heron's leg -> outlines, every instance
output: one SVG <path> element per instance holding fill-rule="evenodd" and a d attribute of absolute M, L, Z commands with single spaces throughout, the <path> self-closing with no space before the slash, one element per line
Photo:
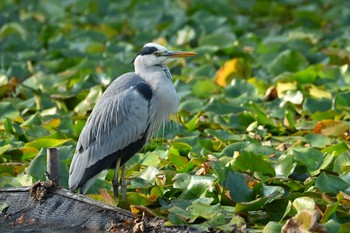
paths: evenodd
<path fill-rule="evenodd" d="M 122 193 L 123 199 L 125 203 L 127 201 L 126 190 L 126 182 L 125 178 L 126 172 L 126 168 L 125 164 L 123 165 L 122 166 L 122 171 L 120 180 Z"/>
<path fill-rule="evenodd" d="M 121 160 L 121 158 L 118 158 L 116 162 L 116 164 L 114 176 L 112 182 L 113 190 L 115 198 L 116 197 L 118 197 L 118 189 L 119 185 L 118 180 L 118 174 L 120 166 Z"/>

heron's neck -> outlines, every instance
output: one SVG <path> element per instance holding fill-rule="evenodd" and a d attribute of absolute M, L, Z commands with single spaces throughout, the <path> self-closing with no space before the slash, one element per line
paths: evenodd
<path fill-rule="evenodd" d="M 161 67 L 161 68 L 164 72 L 167 78 L 170 80 L 172 79 L 172 76 L 168 67 L 164 64 L 159 64 L 161 65 L 157 65 L 160 67 Z"/>
<path fill-rule="evenodd" d="M 141 77 L 146 75 L 147 74 L 156 73 L 160 73 L 164 74 L 164 78 L 165 77 L 169 80 L 173 79 L 172 78 L 172 76 L 168 67 L 164 64 L 160 64 L 158 65 L 151 66 L 147 66 L 141 65 L 135 66 L 135 73 L 141 76 Z M 159 76 L 162 77 L 162 76 L 163 75 Z"/>

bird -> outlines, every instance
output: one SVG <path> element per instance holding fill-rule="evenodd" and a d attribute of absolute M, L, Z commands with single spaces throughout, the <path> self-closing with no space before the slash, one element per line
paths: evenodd
<path fill-rule="evenodd" d="M 156 43 L 146 43 L 133 60 L 134 68 L 134 72 L 129 72 L 121 75 L 112 82 L 101 96 L 94 107 L 83 128 L 79 137 L 69 170 L 69 177 L 68 181 L 69 189 L 74 192 L 79 190 L 81 194 L 86 194 L 100 172 L 106 169 L 115 168 L 115 172 L 112 181 L 113 193 L 117 198 L 119 184 L 118 173 L 121 166 L 123 167 L 120 179 L 124 199 L 126 199 L 125 170 L 125 163 L 134 155 L 142 149 L 152 136 L 171 115 L 176 114 L 179 102 L 178 98 L 167 63 L 177 58 L 196 56 L 196 52 L 172 51 Z"/>

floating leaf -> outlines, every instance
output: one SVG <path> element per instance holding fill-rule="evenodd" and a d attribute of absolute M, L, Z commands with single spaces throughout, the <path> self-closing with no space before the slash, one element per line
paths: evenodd
<path fill-rule="evenodd" d="M 310 113 L 323 112 L 327 111 L 330 109 L 331 109 L 332 104 L 332 100 L 327 98 L 321 98 L 317 99 L 313 98 L 309 97 L 311 98 L 305 98 L 305 100 L 303 103 L 303 109 L 310 112 Z"/>
<path fill-rule="evenodd" d="M 195 82 L 195 83 L 192 87 L 192 95 L 197 96 L 203 98 L 208 97 L 208 95 L 212 95 L 214 93 L 218 90 L 217 86 L 210 80 L 208 79 L 204 79 L 206 80 L 200 80 Z"/>
<path fill-rule="evenodd" d="M 277 222 L 272 222 L 272 221 L 268 223 L 264 228 L 262 232 L 265 233 L 279 233 L 281 232 L 282 224 Z"/>
<path fill-rule="evenodd" d="M 148 206 L 152 204 L 153 203 L 149 201 L 145 194 L 133 192 L 128 192 L 127 198 L 128 202 L 128 203 L 132 203 L 133 205 Z"/>
<path fill-rule="evenodd" d="M 180 174 L 179 174 L 174 177 L 174 187 L 176 188 L 180 188 L 184 189 L 183 193 L 180 196 L 180 198 L 187 199 L 192 199 L 202 197 L 204 197 L 209 190 L 213 190 L 213 186 L 215 178 L 214 177 L 206 176 L 184 176 Z M 182 179 L 185 178 L 184 182 Z M 182 182 L 184 183 L 180 184 L 178 184 Z"/>
<path fill-rule="evenodd" d="M 213 33 L 215 34 L 211 34 L 203 36 L 199 38 L 199 45 L 202 46 L 210 46 L 216 49 L 228 48 L 233 47 L 236 40 L 236 38 L 234 34 L 228 33 Z"/>
<path fill-rule="evenodd" d="M 296 72 L 306 68 L 308 64 L 308 62 L 304 56 L 300 53 L 294 50 L 285 50 L 276 57 L 268 67 L 270 72 L 275 75 L 277 75 L 283 72 Z"/>
<path fill-rule="evenodd" d="M 320 134 L 307 134 L 306 136 L 305 134 L 305 139 L 310 143 L 312 147 L 321 148 L 323 148 L 331 144 L 331 140 L 327 137 L 324 136 Z"/>
<path fill-rule="evenodd" d="M 26 143 L 25 146 L 26 147 L 33 147 L 38 149 L 45 148 L 56 147 L 62 145 L 70 140 L 68 139 L 63 139 L 45 138 L 39 138 L 31 142 Z"/>
<path fill-rule="evenodd" d="M 304 210 L 315 210 L 316 206 L 315 200 L 309 197 L 298 197 L 300 198 L 296 198 L 293 202 L 293 206 L 297 211 L 298 213 L 303 211 Z"/>
<path fill-rule="evenodd" d="M 260 172 L 261 174 L 266 175 L 274 176 L 275 172 L 268 160 L 268 158 L 263 155 L 255 154 L 252 152 L 244 152 L 239 155 L 234 162 L 233 166 L 235 170 L 239 170 L 252 173 L 256 172 Z"/>
<path fill-rule="evenodd" d="M 31 159 L 35 157 L 39 152 L 39 150 L 37 148 L 33 147 L 22 147 L 24 148 L 20 148 L 20 152 L 21 151 L 23 152 L 22 159 L 23 160 Z"/>
<path fill-rule="evenodd" d="M 0 163 L 0 174 L 6 175 L 9 176 L 13 176 L 15 177 L 22 172 L 23 172 L 26 166 L 26 164 L 20 163 L 16 162 L 18 163 Z"/>
<path fill-rule="evenodd" d="M 277 96 L 281 98 L 287 91 L 295 91 L 297 88 L 297 83 L 295 82 L 284 82 L 278 81 L 280 82 L 277 82 L 276 86 Z"/>
<path fill-rule="evenodd" d="M 316 149 L 312 148 L 297 148 L 293 149 L 293 154 L 295 154 L 295 160 L 302 164 L 306 165 L 309 173 L 311 174 L 309 175 L 316 175 L 318 174 L 320 169 L 324 162 L 323 155 L 321 152 Z"/>
<path fill-rule="evenodd" d="M 226 182 L 225 187 L 227 187 L 230 192 L 230 195 L 233 201 L 238 202 L 247 202 L 252 200 L 253 198 L 253 192 L 249 187 L 247 183 L 246 178 L 243 174 L 234 171 L 230 171 Z"/>
<path fill-rule="evenodd" d="M 319 98 L 328 98 L 328 99 L 332 98 L 332 94 L 330 92 L 320 88 L 321 87 L 314 86 L 316 85 L 311 85 L 309 89 L 309 94 L 314 97 Z"/>
<path fill-rule="evenodd" d="M 61 122 L 62 121 L 58 118 L 53 118 L 48 121 L 44 123 L 43 122 L 43 127 L 49 130 L 53 128 L 56 128 L 60 126 Z"/>
<path fill-rule="evenodd" d="M 225 62 L 223 66 L 217 71 L 215 78 L 215 82 L 219 85 L 223 87 L 225 87 L 231 83 L 232 77 L 235 78 L 244 78 L 249 77 L 250 69 L 247 63 L 244 59 L 240 58 L 234 58 L 230 60 Z"/>
<path fill-rule="evenodd" d="M 3 101 L 1 102 L 0 103 L 0 121 L 4 121 L 5 116 L 6 117 L 10 118 L 14 118 L 18 116 L 19 116 L 19 111 L 14 108 L 12 104 L 8 102 Z"/>
<path fill-rule="evenodd" d="M 223 216 L 219 217 L 219 214 L 221 214 L 222 210 L 220 204 L 213 205 L 209 205 L 203 204 L 199 202 L 196 202 L 189 206 L 188 206 L 186 210 L 191 214 L 191 218 L 189 221 L 189 223 L 193 223 L 196 219 L 200 217 L 210 220 L 214 218 L 220 218 L 221 221 L 220 222 L 216 222 L 216 225 L 221 225 L 225 224 L 225 219 Z"/>
<path fill-rule="evenodd" d="M 42 148 L 39 152 L 37 156 L 32 160 L 28 167 L 28 174 L 32 176 L 33 177 L 35 181 L 42 180 L 46 180 L 45 173 L 47 169 L 46 168 L 47 161 L 46 152 L 46 148 Z"/>
<path fill-rule="evenodd" d="M 345 122 L 333 120 L 322 120 L 315 125 L 314 129 L 314 133 L 317 133 L 322 134 L 326 136 L 333 136 L 338 137 L 342 136 L 345 131 L 349 129 L 350 126 L 345 123 Z"/>
<path fill-rule="evenodd" d="M 276 175 L 277 177 L 281 176 L 285 178 L 286 180 L 292 174 L 297 164 L 292 156 L 285 154 L 281 156 L 276 163 L 275 168 Z"/>
<path fill-rule="evenodd" d="M 27 33 L 24 27 L 20 24 L 16 22 L 12 22 L 10 23 L 4 24 L 0 29 L 0 39 L 2 40 L 12 35 L 18 35 L 22 37 L 25 37 Z"/>
<path fill-rule="evenodd" d="M 337 194 L 338 193 L 341 191 L 343 191 L 349 187 L 349 184 L 348 184 L 338 176 L 330 175 L 325 173 L 321 173 L 319 177 L 316 180 L 315 187 L 319 189 L 321 192 Z"/>
<path fill-rule="evenodd" d="M 309 210 L 303 210 L 300 212 L 294 217 L 288 220 L 284 226 L 282 228 L 282 232 L 306 232 L 311 229 L 317 224 L 319 217 L 319 213 L 315 210 L 307 209 Z"/>
<path fill-rule="evenodd" d="M 341 154 L 349 150 L 349 146 L 344 142 L 340 142 L 340 143 L 326 147 L 323 149 L 322 150 L 323 153 L 325 153 L 337 155 Z"/>
<path fill-rule="evenodd" d="M 350 172 L 350 156 L 348 152 L 346 152 L 341 154 L 335 159 L 334 164 L 334 171 L 340 174 L 345 174 Z"/>

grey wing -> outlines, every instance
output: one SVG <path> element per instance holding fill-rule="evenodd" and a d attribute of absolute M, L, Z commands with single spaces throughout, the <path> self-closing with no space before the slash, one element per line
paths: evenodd
<path fill-rule="evenodd" d="M 81 134 L 77 144 L 77 151 L 73 158 L 70 169 L 69 184 L 70 189 L 74 190 L 82 186 L 95 175 L 113 164 L 119 155 L 115 153 L 121 151 L 129 145 L 136 142 L 146 134 L 149 123 L 149 99 L 145 98 L 136 87 L 138 83 L 134 82 L 123 83 L 123 77 L 119 82 L 112 83 L 103 95 L 94 108 Z M 113 157 L 106 159 L 109 155 L 114 155 Z M 138 78 L 134 80 L 140 81 Z"/>

